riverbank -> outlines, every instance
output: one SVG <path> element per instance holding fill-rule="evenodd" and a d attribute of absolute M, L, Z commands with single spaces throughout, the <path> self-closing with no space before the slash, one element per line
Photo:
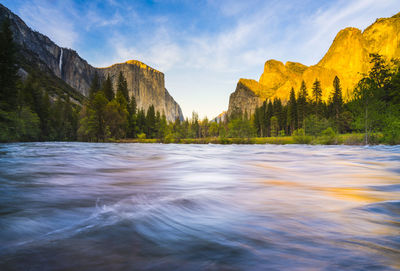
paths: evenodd
<path fill-rule="evenodd" d="M 205 138 L 163 139 L 126 139 L 114 140 L 111 142 L 122 143 L 166 143 L 189 144 L 262 144 L 279 144 L 277 145 L 293 144 L 328 145 L 365 145 L 365 135 L 360 133 L 354 133 L 352 134 L 344 134 L 325 136 L 319 136 L 315 137 L 311 136 L 293 136 L 271 137 L 236 138 L 209 137 Z M 369 144 L 385 144 L 382 134 L 375 134 L 370 137 L 370 141 Z"/>

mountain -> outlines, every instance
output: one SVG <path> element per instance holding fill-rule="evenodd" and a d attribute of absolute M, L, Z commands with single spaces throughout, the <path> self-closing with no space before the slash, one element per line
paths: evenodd
<path fill-rule="evenodd" d="M 400 58 L 400 13 L 389 18 L 384 18 L 378 19 L 363 31 L 356 28 L 349 27 L 342 30 L 338 33 L 328 51 L 325 55 L 316 65 L 308 66 L 294 62 L 286 62 L 285 64 L 276 60 L 270 60 L 266 61 L 263 72 L 259 81 L 247 79 L 240 79 L 235 90 L 230 96 L 229 103 L 228 114 L 238 110 L 250 114 L 254 113 L 255 108 L 261 105 L 265 99 L 270 99 L 279 98 L 284 102 L 288 101 L 290 91 L 292 87 L 298 92 L 303 79 L 305 81 L 310 97 L 313 82 L 317 79 L 321 81 L 322 92 L 322 100 L 328 100 L 333 88 L 332 82 L 335 76 L 339 77 L 343 91 L 344 99 L 350 99 L 355 85 L 370 68 L 370 53 L 377 53 L 384 56 L 387 60 Z"/>
<path fill-rule="evenodd" d="M 153 104 L 156 111 L 164 112 L 168 120 L 172 121 L 179 117 L 183 121 L 182 111 L 179 105 L 169 93 L 165 87 L 164 74 L 150 67 L 139 61 L 132 60 L 119 64 L 115 64 L 106 68 L 97 68 L 90 65 L 87 61 L 80 57 L 76 51 L 58 46 L 46 36 L 29 28 L 21 19 L 7 8 L 0 4 L 0 22 L 9 17 L 14 39 L 19 47 L 19 60 L 22 74 L 33 74 L 42 78 L 46 78 L 46 82 L 51 84 L 54 88 L 53 95 L 59 95 L 66 93 L 72 97 L 75 102 L 81 103 L 89 94 L 89 86 L 96 71 L 103 78 L 110 74 L 116 86 L 119 73 L 122 72 L 127 80 L 129 95 L 135 97 L 138 107 L 146 109 Z"/>

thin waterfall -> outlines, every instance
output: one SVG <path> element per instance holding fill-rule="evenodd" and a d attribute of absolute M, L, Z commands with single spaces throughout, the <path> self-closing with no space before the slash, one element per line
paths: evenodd
<path fill-rule="evenodd" d="M 63 54 L 63 48 L 61 48 L 61 50 L 59 62 L 60 76 L 61 78 L 62 76 L 62 68 Z"/>

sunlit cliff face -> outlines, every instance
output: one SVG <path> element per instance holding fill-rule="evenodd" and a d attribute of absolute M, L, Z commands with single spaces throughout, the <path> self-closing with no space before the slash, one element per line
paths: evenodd
<path fill-rule="evenodd" d="M 354 87 L 363 76 L 369 71 L 370 65 L 369 53 L 377 53 L 382 55 L 388 60 L 395 58 L 400 58 L 400 13 L 390 18 L 386 18 L 375 20 L 377 21 L 362 32 L 359 29 L 350 27 L 342 30 L 338 33 L 328 51 L 322 59 L 315 65 L 309 67 L 300 63 L 288 62 L 285 64 L 276 60 L 269 60 L 265 63 L 264 70 L 258 82 L 254 80 L 241 79 L 240 82 L 245 82 L 247 87 L 263 100 L 267 98 L 279 98 L 284 101 L 288 100 L 290 91 L 292 87 L 298 92 L 303 79 L 307 86 L 310 96 L 313 82 L 317 79 L 321 82 L 322 91 L 322 99 L 326 101 L 329 97 L 333 90 L 333 80 L 336 75 L 340 78 L 344 98 L 348 99 L 352 97 Z"/>
<path fill-rule="evenodd" d="M 114 64 L 108 67 L 104 67 L 107 68 L 109 68 L 115 65 L 124 64 L 128 64 L 135 65 L 141 68 L 141 69 L 145 69 L 160 73 L 161 73 L 161 72 L 151 67 L 140 61 L 136 60 L 129 60 L 123 63 L 120 63 Z"/>

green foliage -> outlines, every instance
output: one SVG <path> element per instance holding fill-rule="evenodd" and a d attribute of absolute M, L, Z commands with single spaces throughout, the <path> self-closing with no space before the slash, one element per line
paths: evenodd
<path fill-rule="evenodd" d="M 122 71 L 119 73 L 117 87 L 117 92 L 121 92 L 125 98 L 126 101 L 129 101 L 129 93 L 128 91 L 127 82 L 122 72 Z"/>
<path fill-rule="evenodd" d="M 127 107 L 128 113 L 128 121 L 127 136 L 131 138 L 135 138 L 138 130 L 137 123 L 137 109 L 136 100 L 133 95 Z"/>
<path fill-rule="evenodd" d="M 97 72 L 96 70 L 93 76 L 89 90 L 89 97 L 95 96 L 93 95 L 100 90 L 101 86 L 100 79 Z"/>
<path fill-rule="evenodd" d="M 322 136 L 318 137 L 316 141 L 317 144 L 321 144 L 328 145 L 336 144 L 337 142 L 337 138 L 336 134 L 332 128 L 330 127 L 321 132 Z"/>
<path fill-rule="evenodd" d="M 289 131 L 292 132 L 298 127 L 298 113 L 297 102 L 294 90 L 292 87 L 290 94 L 290 99 L 287 106 L 287 122 L 289 125 Z"/>
<path fill-rule="evenodd" d="M 304 127 L 304 122 L 306 117 L 308 113 L 308 94 L 305 82 L 303 80 L 300 88 L 297 101 L 298 117 L 298 124 L 300 127 Z"/>
<path fill-rule="evenodd" d="M 256 108 L 253 120 L 254 124 L 255 129 L 256 127 L 257 135 L 263 137 L 267 135 L 265 119 L 267 114 L 267 105 L 266 101 L 264 101 L 262 106 L 258 108 Z"/>
<path fill-rule="evenodd" d="M 40 131 L 39 122 L 40 124 L 39 118 L 36 114 L 31 111 L 29 107 L 22 107 L 20 111 L 16 112 L 16 111 L 7 112 L 0 109 L 0 142 L 19 141 L 35 141 L 39 137 Z"/>
<path fill-rule="evenodd" d="M 148 108 L 146 118 L 146 134 L 148 138 L 154 138 L 156 135 L 157 130 L 156 129 L 156 117 L 155 110 L 153 105 L 152 105 Z"/>
<path fill-rule="evenodd" d="M 209 127 L 209 132 L 210 136 L 216 137 L 219 136 L 220 125 L 216 122 L 212 122 Z"/>
<path fill-rule="evenodd" d="M 80 126 L 78 130 L 79 139 L 87 141 L 104 141 L 108 137 L 108 133 L 106 123 L 106 107 L 108 103 L 107 99 L 102 91 L 97 91 L 94 95 L 87 103 L 81 111 Z"/>
<path fill-rule="evenodd" d="M 317 105 L 321 103 L 322 93 L 321 84 L 319 80 L 317 79 L 316 79 L 313 84 L 312 90 L 314 101 L 315 104 Z"/>
<path fill-rule="evenodd" d="M 330 124 L 328 120 L 324 118 L 314 115 L 309 115 L 305 120 L 305 131 L 307 135 L 317 136 L 321 134 L 322 132 L 323 131 L 329 127 L 330 127 Z"/>
<path fill-rule="evenodd" d="M 338 144 L 351 145 L 362 145 L 364 142 L 364 135 L 359 133 L 354 133 L 350 134 L 339 134 L 337 138 L 338 140 Z"/>
<path fill-rule="evenodd" d="M 272 137 L 276 137 L 278 134 L 279 126 L 278 122 L 278 118 L 276 116 L 272 116 L 274 117 L 271 117 L 270 122 L 271 124 L 270 129 L 270 133 Z"/>
<path fill-rule="evenodd" d="M 110 80 L 109 74 L 106 79 L 105 81 L 104 79 L 101 89 L 103 92 L 106 98 L 110 101 L 114 98 L 114 93 L 111 78 Z"/>
<path fill-rule="evenodd" d="M 384 142 L 391 144 L 400 144 L 400 120 L 399 118 L 391 117 L 386 120 L 386 122 L 385 127 L 383 131 L 384 135 Z"/>
<path fill-rule="evenodd" d="M 106 127 L 107 131 L 109 131 L 111 137 L 117 139 L 126 137 L 128 111 L 124 105 L 120 103 L 115 99 L 111 100 L 106 106 L 105 111 L 105 122 L 107 126 Z"/>
<path fill-rule="evenodd" d="M 306 136 L 304 129 L 298 129 L 294 131 L 292 137 L 293 135 L 293 141 L 297 144 L 308 144 L 312 141 L 312 137 L 310 136 Z"/>
<path fill-rule="evenodd" d="M 33 69 L 31 64 L 22 56 L 25 51 L 15 45 L 12 39 L 12 35 L 8 19 L 3 23 L 0 35 L 0 114 L 0 140 L 4 142 L 13 141 L 65 140 L 76 140 L 77 122 L 77 114 L 78 106 L 71 103 L 70 98 L 64 94 L 73 93 L 70 87 L 66 87 L 66 83 L 59 83 L 62 81 L 46 75 L 38 69 Z M 22 65 L 29 73 L 28 78 L 23 82 L 17 77 L 18 65 Z M 80 95 L 74 95 L 75 98 L 80 99 Z"/>
<path fill-rule="evenodd" d="M 333 82 L 333 86 L 334 90 L 333 92 L 330 100 L 331 116 L 334 120 L 336 130 L 340 132 L 344 130 L 343 124 L 343 119 L 341 118 L 343 110 L 343 105 L 342 90 L 340 84 L 340 80 L 336 75 Z"/>
<path fill-rule="evenodd" d="M 17 74 L 18 70 L 16 58 L 16 53 L 17 51 L 16 46 L 13 41 L 13 37 L 10 28 L 10 23 L 9 19 L 5 19 L 1 27 L 0 38 L 0 109 L 8 111 L 14 110 L 17 105 L 17 99 L 18 95 L 17 88 L 18 75 Z"/>
<path fill-rule="evenodd" d="M 47 136 L 46 140 L 53 140 L 64 141 L 75 140 L 77 139 L 78 117 L 77 109 L 71 104 L 69 97 L 64 100 L 58 98 L 56 102 L 49 107 L 46 104 L 50 105 L 50 101 L 48 95 L 44 95 L 43 103 L 45 108 L 50 108 L 44 113 L 44 117 L 39 116 L 41 121 L 42 131 L 46 131 Z M 50 116 L 46 114 L 50 114 Z"/>
<path fill-rule="evenodd" d="M 395 142 L 396 135 L 396 121 L 391 120 L 400 118 L 400 104 L 397 98 L 399 90 L 394 87 L 398 86 L 399 71 L 398 67 L 391 70 L 382 57 L 376 54 L 370 54 L 371 58 L 372 68 L 368 75 L 359 82 L 355 90 L 355 99 L 351 102 L 350 106 L 355 116 L 353 127 L 359 131 L 364 130 L 366 144 L 371 143 L 371 135 L 377 132 L 382 131 L 386 134 L 385 138 L 391 143 Z"/>
<path fill-rule="evenodd" d="M 191 122 L 190 137 L 192 138 L 196 138 L 200 137 L 200 128 L 198 114 L 196 112 L 192 112 L 192 118 Z"/>
<path fill-rule="evenodd" d="M 255 136 L 255 129 L 252 124 L 250 120 L 243 118 L 244 119 L 238 118 L 230 121 L 228 125 L 229 133 L 229 137 L 236 138 L 247 138 Z"/>

